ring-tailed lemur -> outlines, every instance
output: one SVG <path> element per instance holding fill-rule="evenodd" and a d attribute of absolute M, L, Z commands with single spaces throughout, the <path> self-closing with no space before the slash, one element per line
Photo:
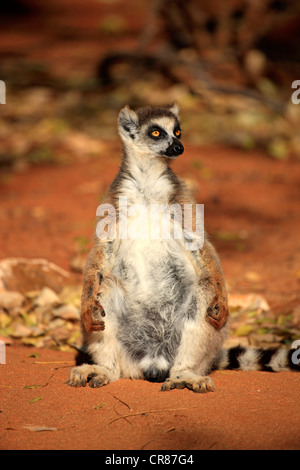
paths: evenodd
<path fill-rule="evenodd" d="M 84 386 L 99 387 L 121 378 L 142 378 L 152 381 L 163 382 L 161 390 L 186 387 L 196 392 L 214 391 L 214 383 L 208 375 L 215 368 L 232 368 L 278 370 L 292 365 L 291 356 L 285 351 L 268 351 L 239 348 L 221 349 L 228 331 L 228 315 L 227 294 L 221 266 L 216 252 L 204 233 L 204 243 L 197 249 L 187 249 L 187 243 L 191 233 L 183 229 L 183 237 L 163 237 L 161 231 L 157 237 L 125 237 L 120 228 L 124 221 L 124 214 L 120 202 L 126 200 L 128 212 L 136 203 L 147 208 L 162 205 L 184 208 L 187 203 L 195 206 L 195 202 L 183 182 L 170 168 L 170 162 L 183 153 L 184 147 L 180 141 L 181 131 L 177 104 L 169 107 L 147 107 L 133 111 L 127 106 L 119 113 L 119 133 L 123 143 L 123 159 L 119 172 L 110 187 L 103 202 L 105 209 L 114 208 L 115 224 L 109 236 L 103 237 L 95 236 L 94 246 L 89 254 L 85 271 L 81 314 L 85 347 L 92 359 L 93 364 L 84 364 L 71 370 L 68 382 L 70 386 Z M 128 228 L 135 218 L 132 213 L 124 226 Z M 175 228 L 174 215 L 168 219 Z M 97 221 L 103 221 L 103 214 Z"/>

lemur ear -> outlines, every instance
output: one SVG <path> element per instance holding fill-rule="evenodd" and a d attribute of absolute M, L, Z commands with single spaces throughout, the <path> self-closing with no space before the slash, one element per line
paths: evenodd
<path fill-rule="evenodd" d="M 128 105 L 121 109 L 121 110 L 119 114 L 119 130 L 122 135 L 129 136 L 130 136 L 133 140 L 138 133 L 139 120 L 137 115 L 134 111 L 130 109 Z"/>
<path fill-rule="evenodd" d="M 179 110 L 180 110 L 178 105 L 175 101 L 172 105 L 168 106 L 169 111 L 170 111 L 177 117 L 179 114 Z"/>

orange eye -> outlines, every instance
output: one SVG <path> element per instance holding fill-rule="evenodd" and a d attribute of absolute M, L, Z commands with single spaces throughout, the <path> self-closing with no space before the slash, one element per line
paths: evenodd
<path fill-rule="evenodd" d="M 178 138 L 181 134 L 181 131 L 179 129 L 175 131 L 175 134 Z"/>
<path fill-rule="evenodd" d="M 153 135 L 151 136 L 158 137 L 160 136 L 160 132 L 158 130 L 154 130 L 154 132 L 153 130 L 151 134 Z"/>

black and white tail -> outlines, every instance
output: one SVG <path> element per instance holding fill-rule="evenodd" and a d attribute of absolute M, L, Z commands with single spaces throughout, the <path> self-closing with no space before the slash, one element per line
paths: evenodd
<path fill-rule="evenodd" d="M 272 372 L 277 372 L 285 370 L 290 371 L 300 371 L 300 349 L 268 348 L 270 349 L 244 347 L 242 346 L 238 346 L 227 349 L 222 349 L 220 355 L 213 368 L 215 370 L 256 370 Z"/>

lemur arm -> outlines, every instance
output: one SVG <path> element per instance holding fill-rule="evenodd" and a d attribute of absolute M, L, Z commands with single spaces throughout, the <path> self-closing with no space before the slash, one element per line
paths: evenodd
<path fill-rule="evenodd" d="M 104 330 L 105 326 L 104 321 L 100 321 L 93 316 L 97 311 L 103 316 L 105 316 L 104 311 L 97 297 L 98 295 L 100 286 L 103 278 L 104 252 L 100 247 L 94 246 L 91 251 L 88 257 L 84 274 L 84 278 L 81 307 L 81 322 L 86 332 L 97 331 Z"/>
<path fill-rule="evenodd" d="M 202 258 L 210 275 L 210 281 L 214 287 L 215 295 L 209 308 L 208 306 L 206 320 L 217 329 L 221 329 L 226 323 L 229 316 L 227 293 L 223 272 L 218 257 L 214 248 L 209 241 L 205 240 L 204 245 L 201 251 Z"/>

